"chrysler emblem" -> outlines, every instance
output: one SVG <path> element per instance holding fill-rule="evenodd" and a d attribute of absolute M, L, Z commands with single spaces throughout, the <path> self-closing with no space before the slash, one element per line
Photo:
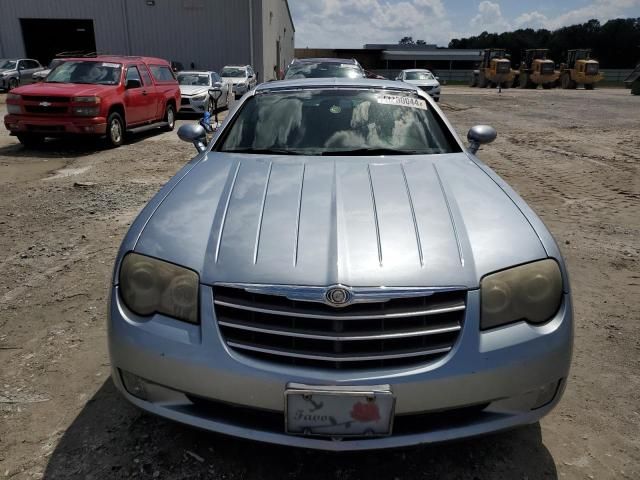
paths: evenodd
<path fill-rule="evenodd" d="M 349 305 L 352 299 L 352 294 L 350 290 L 344 287 L 340 286 L 329 287 L 325 294 L 325 299 L 328 304 L 335 307 L 343 307 Z"/>
<path fill-rule="evenodd" d="M 42 101 L 44 102 L 40 102 L 39 105 L 43 107 L 50 107 L 51 105 L 51 103 L 46 101 Z"/>

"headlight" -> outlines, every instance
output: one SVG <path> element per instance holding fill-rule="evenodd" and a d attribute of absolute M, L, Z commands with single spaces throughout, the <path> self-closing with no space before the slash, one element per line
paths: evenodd
<path fill-rule="evenodd" d="M 75 97 L 74 96 L 73 101 L 79 103 L 92 103 L 97 104 L 101 103 L 101 101 L 100 97 L 90 96 L 78 96 L 80 97 Z"/>
<path fill-rule="evenodd" d="M 487 329 L 506 324 L 521 321 L 537 324 L 546 322 L 557 312 L 561 302 L 563 288 L 561 271 L 556 261 L 549 259 L 513 268 L 484 277 L 481 282 L 481 329 Z"/>
<path fill-rule="evenodd" d="M 6 97 L 6 101 L 20 101 L 21 99 L 21 95 L 16 94 L 12 93 L 8 93 Z"/>
<path fill-rule="evenodd" d="M 198 291 L 199 279 L 197 274 L 190 270 L 159 260 L 138 254 L 128 253 L 123 259 L 119 274 L 120 292 L 125 305 L 133 312 L 141 316 L 149 316 L 157 313 L 195 324 L 199 323 L 198 312 Z"/>
<path fill-rule="evenodd" d="M 21 114 L 22 112 L 21 106 L 20 105 L 12 104 L 7 104 L 7 113 L 10 114 Z"/>
<path fill-rule="evenodd" d="M 205 99 L 206 97 L 206 95 L 201 95 L 193 97 L 192 96 L 192 100 L 197 101 L 201 101 Z"/>
<path fill-rule="evenodd" d="M 74 115 L 83 116 L 96 116 L 98 115 L 100 111 L 100 107 L 77 107 L 77 106 L 72 108 L 72 111 Z"/>

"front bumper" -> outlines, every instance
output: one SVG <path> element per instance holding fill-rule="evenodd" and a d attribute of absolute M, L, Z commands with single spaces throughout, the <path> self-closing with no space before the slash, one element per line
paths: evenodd
<path fill-rule="evenodd" d="M 232 84 L 232 90 L 235 96 L 239 97 L 240 96 L 244 95 L 249 89 L 247 85 Z"/>
<path fill-rule="evenodd" d="M 201 286 L 201 325 L 190 325 L 157 315 L 147 320 L 134 316 L 120 302 L 117 287 L 112 291 L 109 312 L 109 346 L 115 384 L 127 399 L 144 410 L 192 426 L 231 435 L 279 444 L 328 450 L 358 450 L 396 447 L 445 441 L 484 434 L 535 422 L 550 411 L 561 398 L 570 365 L 573 333 L 571 300 L 567 294 L 557 315 L 545 325 L 536 327 L 521 323 L 479 333 L 479 291 L 469 291 L 464 326 L 456 345 L 446 357 L 426 365 L 398 370 L 370 371 L 327 371 L 308 368 L 279 366 L 249 358 L 228 349 L 221 338 L 214 315 L 212 288 Z M 436 412 L 440 415 L 471 410 L 474 414 L 457 417 L 456 421 L 432 423 L 422 429 L 418 420 L 412 428 L 394 429 L 392 436 L 341 441 L 286 435 L 284 431 L 284 391 L 290 382 L 311 385 L 372 385 L 389 384 L 396 398 L 396 419 L 421 419 Z M 124 387 L 121 375 L 125 371 L 147 380 L 147 400 L 132 396 Z M 244 418 L 264 415 L 276 420 L 271 426 L 238 420 L 239 416 L 227 415 L 234 408 L 250 413 Z M 554 388 L 550 398 L 540 403 L 540 390 L 552 384 Z M 212 402 L 204 409 L 195 398 Z"/>
<path fill-rule="evenodd" d="M 207 105 L 207 99 L 206 95 L 202 100 L 197 100 L 192 97 L 181 96 L 180 112 L 191 112 L 202 113 L 206 111 Z"/>
<path fill-rule="evenodd" d="M 92 117 L 50 116 L 44 117 L 25 115 L 15 115 L 9 114 L 4 117 L 4 122 L 6 129 L 10 131 L 12 135 L 33 133 L 53 136 L 71 134 L 106 135 L 106 118 L 102 117 Z"/>

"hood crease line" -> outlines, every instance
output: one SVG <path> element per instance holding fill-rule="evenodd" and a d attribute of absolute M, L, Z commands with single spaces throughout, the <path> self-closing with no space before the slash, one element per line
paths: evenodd
<path fill-rule="evenodd" d="M 264 214 L 266 200 L 273 166 L 273 162 L 269 162 L 269 166 L 266 178 L 265 185 L 262 198 L 260 211 L 258 221 L 254 251 L 253 261 L 254 265 L 257 264 L 262 226 Z"/>
<path fill-rule="evenodd" d="M 230 203 L 236 182 L 241 165 L 239 160 L 229 189 L 229 192 L 227 196 L 223 212 L 218 235 L 216 248 L 215 255 L 215 261 L 217 264 L 219 257 L 220 251 L 223 234 L 228 211 Z"/>
<path fill-rule="evenodd" d="M 454 234 L 459 255 L 460 263 L 464 268 L 464 257 L 460 241 L 458 230 L 454 216 L 451 207 L 448 195 L 447 194 L 442 180 L 435 163 L 432 164 L 442 192 L 442 193 L 450 218 Z"/>
<path fill-rule="evenodd" d="M 373 214 L 375 226 L 378 254 L 379 264 L 381 268 L 383 265 L 383 260 L 380 235 L 379 222 L 374 190 L 372 177 L 371 172 L 371 164 L 367 164 L 367 169 L 369 181 L 371 195 Z"/>
<path fill-rule="evenodd" d="M 296 223 L 296 234 L 294 246 L 294 257 L 293 262 L 295 268 L 298 262 L 298 250 L 299 244 L 300 226 L 302 203 L 302 199 L 304 184 L 306 168 L 306 163 L 302 163 L 302 167 L 301 180 L 299 192 L 298 197 L 298 201 Z"/>
<path fill-rule="evenodd" d="M 407 178 L 404 166 L 404 163 L 400 163 L 400 167 L 402 174 L 409 203 L 417 244 L 419 259 L 421 267 L 424 267 L 424 259 L 421 242 L 420 234 L 418 226 L 417 221 L 415 210 L 412 197 Z"/>

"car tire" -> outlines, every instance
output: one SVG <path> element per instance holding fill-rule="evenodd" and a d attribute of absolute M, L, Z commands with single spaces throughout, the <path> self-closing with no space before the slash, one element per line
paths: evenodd
<path fill-rule="evenodd" d="M 166 131 L 173 131 L 175 127 L 176 117 L 175 107 L 171 103 L 166 106 L 164 121 L 168 124 L 164 127 Z"/>
<path fill-rule="evenodd" d="M 121 146 L 124 142 L 124 138 L 126 129 L 124 122 L 120 114 L 116 112 L 112 112 L 109 116 L 107 122 L 106 136 L 107 142 L 110 147 L 117 147 Z"/>
<path fill-rule="evenodd" d="M 18 87 L 18 80 L 14 78 L 10 78 L 8 82 L 8 86 L 7 91 L 10 91 Z"/>
<path fill-rule="evenodd" d="M 44 142 L 45 137 L 43 135 L 33 134 L 20 134 L 16 136 L 20 143 L 26 147 L 36 147 L 42 145 Z"/>

